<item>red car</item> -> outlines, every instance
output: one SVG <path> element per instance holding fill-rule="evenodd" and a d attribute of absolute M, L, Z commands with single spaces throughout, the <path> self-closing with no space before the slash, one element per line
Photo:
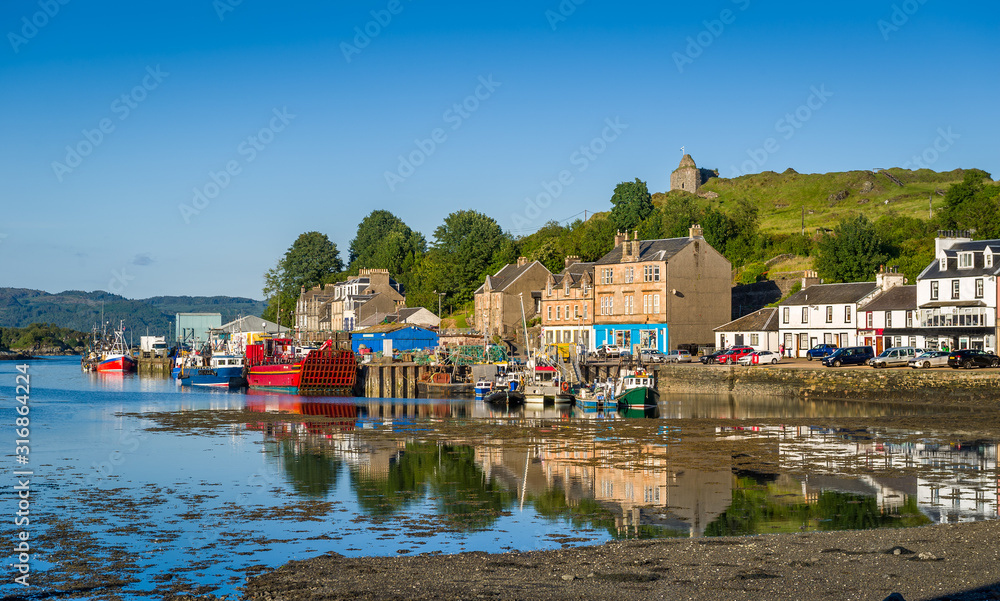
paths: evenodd
<path fill-rule="evenodd" d="M 754 348 L 747 346 L 736 346 L 729 349 L 724 353 L 720 355 L 716 358 L 718 363 L 723 364 L 736 364 L 739 359 L 744 356 L 754 352 Z"/>

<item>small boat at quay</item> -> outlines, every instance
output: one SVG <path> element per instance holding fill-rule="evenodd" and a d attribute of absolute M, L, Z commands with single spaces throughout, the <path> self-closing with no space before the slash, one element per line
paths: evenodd
<path fill-rule="evenodd" d="M 227 354 L 205 356 L 202 365 L 197 365 L 182 367 L 178 377 L 182 386 L 202 386 L 239 388 L 246 385 L 243 356 Z"/>
<path fill-rule="evenodd" d="M 494 382 L 488 379 L 481 379 L 476 382 L 474 389 L 476 399 L 482 399 L 489 395 L 494 390 Z"/>
<path fill-rule="evenodd" d="M 615 400 L 620 408 L 637 408 L 657 406 L 659 399 L 659 393 L 656 388 L 654 376 L 641 367 L 633 370 L 625 370 L 619 378 L 615 391 Z"/>

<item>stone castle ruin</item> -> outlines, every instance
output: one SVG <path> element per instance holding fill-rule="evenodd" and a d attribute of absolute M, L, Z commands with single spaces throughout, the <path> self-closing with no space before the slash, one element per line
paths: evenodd
<path fill-rule="evenodd" d="M 700 190 L 701 185 L 708 181 L 709 178 L 718 176 L 717 172 L 706 169 L 699 169 L 690 154 L 684 154 L 677 169 L 672 172 L 670 180 L 670 191 L 681 190 L 694 194 L 698 194 Z"/>

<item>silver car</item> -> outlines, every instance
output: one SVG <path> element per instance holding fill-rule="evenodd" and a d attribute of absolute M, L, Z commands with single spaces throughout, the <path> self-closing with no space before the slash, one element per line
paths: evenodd
<path fill-rule="evenodd" d="M 894 347 L 885 350 L 870 361 L 873 368 L 882 368 L 908 365 L 909 360 L 924 353 L 924 349 L 919 349 L 912 347 Z"/>
<path fill-rule="evenodd" d="M 688 363 L 692 361 L 692 357 L 689 351 L 685 350 L 671 350 L 666 355 L 666 361 L 673 363 Z"/>
<path fill-rule="evenodd" d="M 949 352 L 945 351 L 929 351 L 912 358 L 908 362 L 908 366 L 915 369 L 920 368 L 943 367 L 948 366 L 948 360 Z"/>

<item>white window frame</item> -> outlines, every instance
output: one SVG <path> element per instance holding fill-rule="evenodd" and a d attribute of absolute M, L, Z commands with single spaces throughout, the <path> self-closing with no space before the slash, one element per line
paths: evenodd
<path fill-rule="evenodd" d="M 782 323 L 785 324 L 789 324 L 790 316 L 790 308 L 788 307 L 783 307 L 782 310 Z"/>
<path fill-rule="evenodd" d="M 939 281 L 930 281 L 930 300 L 939 300 Z"/>
<path fill-rule="evenodd" d="M 851 322 L 852 311 L 850 305 L 846 305 L 845 308 L 845 315 L 844 319 L 846 324 L 850 324 Z"/>
<path fill-rule="evenodd" d="M 951 281 L 952 283 L 952 288 L 951 299 L 956 300 L 960 299 L 960 280 L 955 279 Z"/>
<path fill-rule="evenodd" d="M 802 324 L 807 324 L 809 323 L 809 319 L 808 306 L 803 306 L 802 309 L 801 318 Z"/>
<path fill-rule="evenodd" d="M 833 306 L 831 305 L 826 307 L 826 323 L 832 323 L 833 321 Z"/>
<path fill-rule="evenodd" d="M 939 267 L 941 271 L 947 271 L 947 257 L 941 257 L 939 261 Z"/>
<path fill-rule="evenodd" d="M 974 267 L 974 261 L 972 252 L 960 252 L 958 256 L 958 269 L 969 269 Z"/>
<path fill-rule="evenodd" d="M 984 282 L 983 278 L 977 278 L 975 281 L 975 298 L 979 299 L 983 298 L 984 294 Z"/>

